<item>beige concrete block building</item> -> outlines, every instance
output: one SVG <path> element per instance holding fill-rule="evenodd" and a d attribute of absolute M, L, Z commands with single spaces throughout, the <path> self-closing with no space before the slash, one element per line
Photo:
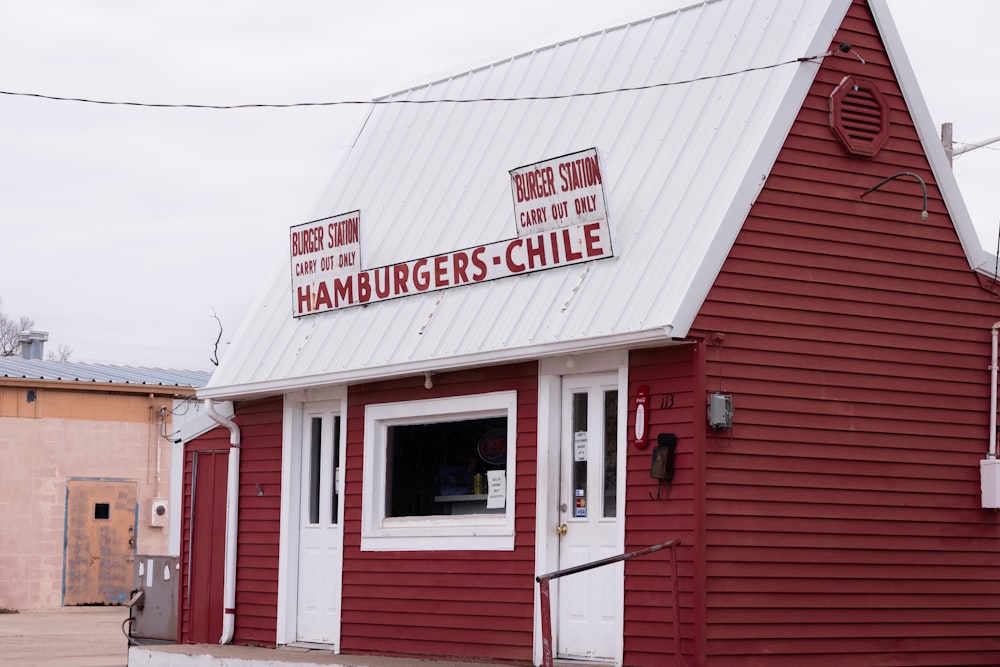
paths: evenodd
<path fill-rule="evenodd" d="M 193 393 L 207 382 L 210 373 L 47 361 L 42 360 L 41 348 L 45 335 L 23 342 L 21 358 L 0 357 L 0 608 L 24 610 L 88 604 L 122 604 L 132 587 L 135 554 L 175 555 L 177 544 L 171 497 L 171 471 L 176 462 L 174 430 L 198 409 Z"/>

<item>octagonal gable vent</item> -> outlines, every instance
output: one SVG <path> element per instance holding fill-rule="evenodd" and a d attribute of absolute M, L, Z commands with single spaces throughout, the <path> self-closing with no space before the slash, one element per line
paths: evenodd
<path fill-rule="evenodd" d="M 847 75 L 830 95 L 830 120 L 832 129 L 840 141 L 851 154 L 871 157 L 877 154 L 889 138 L 889 107 L 874 81 Z"/>

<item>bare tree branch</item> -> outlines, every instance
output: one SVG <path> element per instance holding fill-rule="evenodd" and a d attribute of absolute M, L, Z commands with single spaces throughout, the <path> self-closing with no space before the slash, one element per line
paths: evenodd
<path fill-rule="evenodd" d="M 223 334 L 223 325 L 213 306 L 212 313 L 212 317 L 217 321 L 219 328 L 219 332 L 215 342 L 213 355 L 210 359 L 210 362 L 217 367 L 219 365 L 218 352 L 219 344 Z"/>
<path fill-rule="evenodd" d="M 51 361 L 68 362 L 71 360 L 70 358 L 73 352 L 72 348 L 64 344 L 59 346 L 58 350 L 54 352 L 50 351 L 47 356 L 47 360 Z"/>
<path fill-rule="evenodd" d="M 18 335 L 23 331 L 31 329 L 34 325 L 34 320 L 24 316 L 16 319 L 0 311 L 0 357 L 16 356 L 20 351 L 20 344 L 18 341 Z"/>

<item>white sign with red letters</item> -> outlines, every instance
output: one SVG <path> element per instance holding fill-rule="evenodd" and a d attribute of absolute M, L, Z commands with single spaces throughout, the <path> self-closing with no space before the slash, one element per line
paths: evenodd
<path fill-rule="evenodd" d="M 593 222 L 607 220 L 601 172 L 596 148 L 586 150 L 515 169 L 510 172 L 511 177 L 518 236 L 528 236 L 539 232 Z"/>
<path fill-rule="evenodd" d="M 291 227 L 290 243 L 294 317 L 418 294 L 611 257 L 613 253 L 605 206 L 601 173 L 595 148 L 510 171 L 517 232 L 516 238 L 370 269 L 360 267 L 360 210 Z"/>

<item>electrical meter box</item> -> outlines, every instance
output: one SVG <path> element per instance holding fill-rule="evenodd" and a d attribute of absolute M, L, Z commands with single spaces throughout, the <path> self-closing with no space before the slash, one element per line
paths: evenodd
<path fill-rule="evenodd" d="M 132 622 L 129 635 L 140 643 L 150 643 L 142 640 L 149 640 L 176 643 L 178 636 L 177 628 L 178 602 L 179 558 L 174 556 L 160 556 L 136 555 L 134 563 L 134 590 L 129 603 Z"/>
<path fill-rule="evenodd" d="M 709 397 L 707 413 L 708 411 L 708 417 L 709 425 L 714 431 L 729 429 L 732 425 L 733 407 L 732 396 L 716 392 Z"/>
<path fill-rule="evenodd" d="M 981 460 L 981 485 L 982 507 L 986 509 L 1000 509 L 1000 459 L 993 458 Z"/>

